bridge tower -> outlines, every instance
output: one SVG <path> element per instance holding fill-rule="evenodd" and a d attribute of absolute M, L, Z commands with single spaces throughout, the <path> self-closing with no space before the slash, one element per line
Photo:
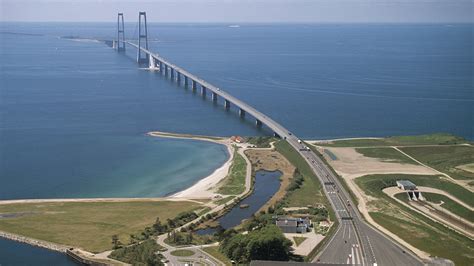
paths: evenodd
<path fill-rule="evenodd" d="M 118 13 L 117 20 L 117 36 L 116 47 L 118 52 L 124 52 L 125 50 L 125 45 L 124 26 L 124 20 L 123 13 Z"/>
<path fill-rule="evenodd" d="M 148 55 L 141 50 L 143 48 L 148 50 L 147 26 L 146 16 L 146 12 L 139 12 L 139 20 L 138 29 L 139 27 L 138 34 L 138 43 L 137 62 L 140 63 L 147 64 L 148 62 Z M 142 18 L 143 16 L 143 20 L 142 22 Z M 143 21 L 143 25 L 142 27 L 142 23 Z"/>

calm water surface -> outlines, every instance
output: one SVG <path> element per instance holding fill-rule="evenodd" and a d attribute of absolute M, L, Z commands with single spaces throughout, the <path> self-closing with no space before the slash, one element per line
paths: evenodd
<path fill-rule="evenodd" d="M 146 137 L 146 132 L 153 130 L 212 135 L 255 135 L 269 133 L 255 129 L 252 120 L 240 120 L 235 112 L 224 112 L 221 102 L 215 105 L 196 96 L 154 73 L 138 68 L 134 62 L 135 52 L 130 48 L 125 55 L 117 54 L 103 44 L 91 41 L 76 41 L 58 38 L 69 35 L 99 38 L 114 38 L 115 23 L 0 23 L 0 199 L 28 198 L 162 196 L 184 188 L 210 173 L 227 159 L 224 147 L 207 143 Z M 427 25 L 328 24 L 324 25 L 243 25 L 239 28 L 230 28 L 226 25 L 149 24 L 150 47 L 172 61 L 250 103 L 302 137 L 319 138 L 399 135 L 448 132 L 474 140 L 473 119 L 474 90 L 473 79 L 473 24 Z M 126 25 L 126 34 L 131 37 L 136 31 L 134 22 Z M 18 250 L 12 243 L 6 250 Z"/>

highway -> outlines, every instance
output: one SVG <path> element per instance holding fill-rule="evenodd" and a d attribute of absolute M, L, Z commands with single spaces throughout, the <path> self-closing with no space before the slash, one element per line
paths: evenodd
<path fill-rule="evenodd" d="M 241 109 L 272 130 L 277 136 L 287 140 L 292 147 L 304 158 L 318 178 L 330 203 L 336 214 L 339 224 L 335 233 L 327 244 L 313 262 L 340 264 L 365 265 L 424 265 L 421 261 L 412 253 L 399 245 L 366 223 L 352 201 L 347 192 L 336 177 L 318 155 L 306 147 L 304 142 L 300 143 L 299 139 L 283 126 L 259 111 L 228 93 L 164 59 L 158 54 L 152 52 L 131 42 L 127 41 L 125 43 L 143 51 L 159 63 L 163 64 L 188 79 L 192 80 Z"/>

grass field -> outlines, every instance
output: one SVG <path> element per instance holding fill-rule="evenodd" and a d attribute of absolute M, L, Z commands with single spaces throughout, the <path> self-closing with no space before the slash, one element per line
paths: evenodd
<path fill-rule="evenodd" d="M 180 250 L 175 250 L 170 252 L 171 255 L 176 256 L 183 257 L 187 257 L 191 256 L 195 254 L 195 252 L 191 250 L 182 249 Z"/>
<path fill-rule="evenodd" d="M 473 163 L 474 163 L 474 147 L 468 146 L 435 146 L 431 147 L 409 147 L 401 148 L 401 150 L 423 163 L 440 171 L 447 174 L 456 179 L 474 179 L 474 173 L 457 168 L 455 167 Z"/>
<path fill-rule="evenodd" d="M 447 197 L 446 196 L 434 193 L 423 193 L 423 195 L 426 199 L 426 200 L 437 204 L 443 202 L 440 206 L 465 219 L 471 222 L 474 222 L 474 212 L 461 205 Z"/>
<path fill-rule="evenodd" d="M 439 176 L 423 175 L 390 174 L 382 175 L 384 174 L 379 174 L 375 175 L 369 175 L 355 179 L 356 184 L 364 190 L 369 195 L 376 197 L 382 197 L 384 194 L 381 189 L 392 186 L 396 186 L 396 180 L 410 180 L 418 186 L 424 186 L 436 188 L 447 192 L 471 206 L 474 206 L 474 197 L 472 192 L 463 187 L 453 183 Z"/>
<path fill-rule="evenodd" d="M 356 148 L 356 151 L 361 154 L 362 154 L 367 157 L 376 158 L 380 159 L 385 162 L 394 162 L 398 163 L 415 164 L 419 164 L 414 161 L 402 153 L 391 147 L 379 147 L 375 148 Z"/>
<path fill-rule="evenodd" d="M 237 151 L 235 148 L 233 162 L 228 175 L 225 179 L 220 182 L 224 182 L 219 186 L 218 193 L 226 195 L 237 195 L 243 193 L 245 189 L 245 185 L 246 171 L 247 164 L 245 160 Z"/>
<path fill-rule="evenodd" d="M 397 146 L 420 145 L 438 145 L 455 144 L 466 143 L 467 141 L 463 138 L 448 134 L 440 134 L 435 134 L 412 136 L 402 136 L 390 137 L 378 139 L 359 139 L 341 140 L 335 141 L 331 143 L 317 143 L 321 146 L 344 147 L 361 147 L 384 146 Z"/>
<path fill-rule="evenodd" d="M 303 175 L 304 179 L 301 187 L 289 193 L 287 197 L 287 202 L 288 206 L 305 206 L 310 205 L 323 204 L 329 207 L 329 204 L 323 192 L 321 185 L 309 166 L 299 154 L 285 141 L 281 141 L 275 144 L 276 149 L 292 163 L 299 171 Z"/>
<path fill-rule="evenodd" d="M 295 242 L 296 246 L 298 246 L 302 243 L 308 238 L 304 237 L 293 237 L 293 238 Z"/>
<path fill-rule="evenodd" d="M 178 213 L 199 208 L 200 204 L 189 202 L 173 202 L 169 201 L 155 202 L 148 201 L 138 202 L 88 202 L 66 203 L 27 203 L 0 205 L 0 213 L 24 214 L 15 218 L 0 218 L 0 230 L 51 242 L 79 247 L 92 252 L 101 252 L 112 248 L 111 239 L 113 235 L 118 235 L 122 243 L 128 243 L 130 234 L 136 234 L 140 232 L 146 227 L 152 225 L 158 216 L 162 222 L 169 218 L 174 218 Z"/>
<path fill-rule="evenodd" d="M 219 251 L 219 247 L 215 246 L 210 246 L 212 247 L 204 247 L 203 250 L 211 255 L 222 262 L 226 265 L 232 265 L 232 264 L 231 260 L 224 255 L 224 254 Z"/>
<path fill-rule="evenodd" d="M 412 181 L 416 184 L 434 187 L 448 191 L 459 198 L 464 197 L 464 200 L 472 202 L 473 197 L 471 193 L 463 188 L 452 183 L 441 179 L 437 176 L 392 175 L 370 175 L 361 177 L 355 180 L 358 186 L 367 194 L 378 199 L 367 204 L 371 207 L 370 215 L 374 221 L 412 245 L 435 256 L 443 257 L 452 260 L 458 265 L 471 265 L 474 248 L 473 242 L 468 238 L 449 229 L 403 206 L 382 192 L 383 188 L 394 185 L 396 179 L 408 179 Z M 446 186 L 451 183 L 454 186 Z"/>

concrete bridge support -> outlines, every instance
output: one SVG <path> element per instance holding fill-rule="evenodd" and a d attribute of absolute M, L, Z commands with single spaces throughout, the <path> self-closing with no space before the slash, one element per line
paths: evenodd
<path fill-rule="evenodd" d="M 166 78 L 168 75 L 168 67 L 165 63 L 164 66 L 164 74 Z"/>
<path fill-rule="evenodd" d="M 262 122 L 259 120 L 257 118 L 255 122 L 257 127 L 262 127 L 263 123 L 262 125 Z"/>
<path fill-rule="evenodd" d="M 213 102 L 217 102 L 218 97 L 217 93 L 213 92 L 212 93 L 212 100 Z"/>
<path fill-rule="evenodd" d="M 174 80 L 174 69 L 172 68 L 170 68 L 170 77 L 173 82 Z"/>
<path fill-rule="evenodd" d="M 117 22 L 117 39 L 118 40 L 114 41 L 114 48 L 116 48 L 118 52 L 125 52 L 125 45 L 124 26 L 124 20 L 123 13 L 118 13 Z"/>
<path fill-rule="evenodd" d="M 148 50 L 147 27 L 146 12 L 139 12 L 138 36 L 138 43 L 137 62 L 140 64 L 146 64 L 148 59 L 145 52 L 141 50 L 144 48 Z M 144 25 L 142 27 L 142 16 Z"/>
<path fill-rule="evenodd" d="M 231 104 L 229 100 L 225 99 L 224 104 L 225 109 L 228 110 L 230 109 L 230 106 Z"/>
<path fill-rule="evenodd" d="M 180 72 L 176 72 L 177 76 L 176 80 L 179 86 L 180 84 L 181 86 L 181 76 Z"/>
<path fill-rule="evenodd" d="M 239 116 L 242 118 L 246 117 L 245 116 L 245 112 L 246 114 L 245 110 L 244 110 L 240 108 L 239 109 Z"/>
<path fill-rule="evenodd" d="M 159 71 L 162 72 L 163 72 L 163 64 L 160 60 L 159 62 Z"/>
<path fill-rule="evenodd" d="M 195 92 L 197 88 L 196 85 L 196 81 L 194 80 L 191 81 L 192 85 L 192 91 Z"/>
<path fill-rule="evenodd" d="M 188 86 L 188 77 L 186 76 L 184 76 L 184 86 L 187 90 Z"/>
<path fill-rule="evenodd" d="M 201 85 L 201 94 L 204 98 L 206 95 L 207 90 L 206 87 Z"/>

